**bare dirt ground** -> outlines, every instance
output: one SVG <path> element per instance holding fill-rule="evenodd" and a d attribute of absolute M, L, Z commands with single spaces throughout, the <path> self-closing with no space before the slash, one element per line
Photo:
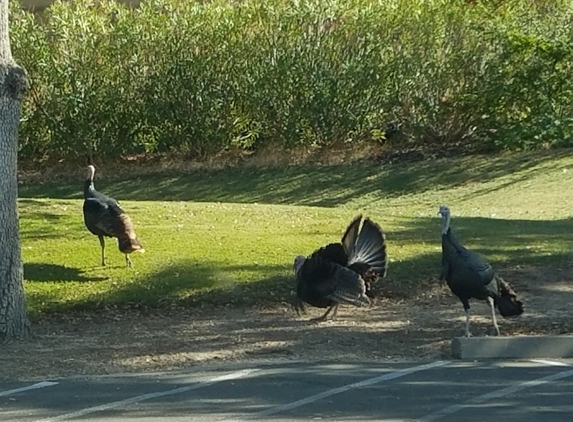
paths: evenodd
<path fill-rule="evenodd" d="M 137 371 L 153 371 L 196 366 L 217 362 L 242 362 L 281 359 L 312 361 L 395 360 L 424 360 L 450 357 L 450 338 L 463 334 L 464 316 L 462 305 L 444 285 L 438 285 L 432 291 L 411 299 L 399 301 L 382 297 L 371 309 L 356 309 L 341 307 L 335 321 L 318 324 L 308 321 L 309 317 L 319 316 L 323 310 L 312 310 L 307 317 L 298 317 L 286 304 L 270 309 L 239 309 L 231 307 L 220 309 L 194 310 L 175 307 L 143 315 L 139 313 L 107 313 L 51 318 L 35 325 L 33 340 L 0 345 L 0 380 L 24 379 L 28 380 Z M 501 273 L 517 291 L 525 304 L 525 313 L 517 319 L 499 321 L 502 335 L 555 334 L 573 333 L 573 312 L 569 309 L 573 299 L 573 267 L 550 269 L 520 268 Z M 485 304 L 473 301 L 472 333 L 477 336 L 492 335 L 489 308 Z"/>

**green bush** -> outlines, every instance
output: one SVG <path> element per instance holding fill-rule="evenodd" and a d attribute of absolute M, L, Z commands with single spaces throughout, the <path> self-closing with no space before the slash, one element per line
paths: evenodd
<path fill-rule="evenodd" d="M 72 160 L 85 157 L 115 157 L 145 153 L 174 153 L 201 158 L 228 148 L 255 148 L 265 145 L 325 145 L 371 139 L 383 141 L 386 123 L 401 122 L 400 143 L 475 143 L 487 148 L 514 149 L 571 145 L 573 137 L 573 3 L 566 1 L 485 1 L 474 4 L 460 0 L 260 0 L 196 2 L 180 0 L 150 0 L 135 10 L 108 0 L 87 6 L 80 0 L 56 3 L 40 16 L 11 7 L 11 39 L 15 59 L 28 70 L 33 88 L 25 103 L 21 133 L 20 155 L 23 160 Z"/>

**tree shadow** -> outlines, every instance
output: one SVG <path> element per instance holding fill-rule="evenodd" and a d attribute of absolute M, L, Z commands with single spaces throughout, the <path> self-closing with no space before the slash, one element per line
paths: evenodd
<path fill-rule="evenodd" d="M 82 297 L 51 305 L 48 313 L 66 313 L 76 311 L 97 311 L 103 309 L 115 308 L 124 310 L 135 309 L 141 310 L 160 309 L 171 306 L 183 306 L 195 308 L 208 307 L 241 306 L 275 303 L 289 297 L 292 287 L 292 277 L 287 276 L 286 268 L 282 266 L 242 265 L 227 265 L 211 262 L 197 262 L 184 260 L 164 267 L 153 273 L 140 277 L 136 277 L 123 284 L 110 284 Z M 47 281 L 51 280 L 78 281 L 105 280 L 106 278 L 92 277 L 82 277 L 78 270 L 54 265 L 26 264 L 26 279 L 33 281 Z M 231 278 L 231 273 L 253 271 L 273 275 L 257 280 L 239 282 Z M 48 300 L 44 294 L 30 292 L 28 296 L 30 308 L 34 309 L 37 302 Z"/>
<path fill-rule="evenodd" d="M 556 269 L 560 266 L 572 264 L 573 239 L 569 234 L 573 227 L 573 219 L 549 220 L 504 219 L 476 217 L 453 217 L 452 228 L 456 237 L 465 247 L 480 254 L 489 261 L 496 270 L 513 269 L 524 267 Z M 425 244 L 426 251 L 399 263 L 391 262 L 387 274 L 398 283 L 408 283 L 409 278 L 420 280 L 419 275 L 433 274 L 434 281 L 440 272 L 441 260 L 441 224 L 439 218 L 423 218 L 404 218 L 400 225 L 403 228 L 388 233 L 389 254 L 392 258 L 392 243 L 401 244 Z"/>
<path fill-rule="evenodd" d="M 50 263 L 24 263 L 24 279 L 33 282 L 81 282 L 104 281 L 108 279 L 108 277 L 104 277 L 84 276 L 84 270 Z"/>
<path fill-rule="evenodd" d="M 62 230 L 63 228 L 62 220 L 67 220 L 69 217 L 67 213 L 60 214 L 56 207 L 69 207 L 69 204 L 57 204 L 43 200 L 39 200 L 26 198 L 18 200 L 20 223 L 20 233 L 23 238 L 36 240 L 43 239 L 56 239 L 66 235 Z"/>
<path fill-rule="evenodd" d="M 167 265 L 152 273 L 115 286 L 108 286 L 86 298 L 70 301 L 57 307 L 56 311 L 83 310 L 94 310 L 109 305 L 122 308 L 160 308 L 174 302 L 188 307 L 253 306 L 262 306 L 291 303 L 291 292 L 296 288 L 290 262 L 285 256 L 285 263 L 276 265 L 234 264 L 183 260 Z M 573 219 L 545 221 L 541 220 L 509 220 L 472 217 L 456 217 L 453 221 L 453 228 L 457 237 L 463 245 L 482 255 L 502 274 L 517 274 L 517 269 L 530 268 L 533 272 L 543 268 L 552 271 L 571 264 L 573 240 L 569 235 Z M 442 283 L 437 280 L 441 269 L 441 249 L 440 220 L 436 218 L 409 218 L 402 221 L 399 229 L 387 233 L 388 251 L 390 259 L 387 276 L 374 285 L 374 290 L 380 298 L 407 299 L 431 292 Z M 32 281 L 96 281 L 84 275 L 77 269 L 43 263 L 39 264 L 26 264 L 26 278 Z M 240 282 L 233 277 L 235 273 L 253 272 L 253 278 Z M 538 281 L 542 285 L 546 281 L 542 279 Z M 515 282 L 518 287 L 520 275 Z M 507 280 L 514 284 L 512 277 Z"/>
<path fill-rule="evenodd" d="M 381 165 L 373 163 L 365 163 L 323 166 L 317 165 L 305 165 L 276 168 L 233 168 L 207 172 L 196 172 L 187 174 L 163 172 L 142 176 L 128 176 L 120 180 L 96 180 L 97 189 L 119 199 L 132 200 L 164 200 L 210 202 L 223 202 L 285 204 L 330 207 L 339 206 L 360 196 L 371 195 L 378 198 L 395 197 L 405 194 L 416 194 L 435 189 L 450 189 L 473 182 L 482 183 L 507 176 L 512 176 L 495 187 L 483 187 L 488 191 L 499 189 L 518 183 L 540 173 L 567 167 L 568 163 L 560 163 L 557 159 L 569 156 L 569 151 L 560 151 L 549 154 L 526 154 L 496 157 L 485 157 L 473 156 L 451 159 L 429 160 L 411 163 Z M 76 181 L 72 184 L 25 185 L 20 188 L 21 196 L 35 198 L 81 198 L 81 182 Z M 106 174 L 103 168 L 101 174 Z"/>
<path fill-rule="evenodd" d="M 491 258 L 495 262 L 503 262 L 510 266 L 529 264 L 539 261 L 550 262 L 553 256 L 556 261 L 566 257 L 573 248 L 573 239 L 569 234 L 573 226 L 573 218 L 554 220 L 532 220 L 453 216 L 451 226 L 455 236 L 466 247 Z M 392 238 L 402 242 L 421 242 L 441 248 L 441 220 L 437 218 L 420 217 L 404 219 L 401 225 L 403 229 L 391 233 Z"/>

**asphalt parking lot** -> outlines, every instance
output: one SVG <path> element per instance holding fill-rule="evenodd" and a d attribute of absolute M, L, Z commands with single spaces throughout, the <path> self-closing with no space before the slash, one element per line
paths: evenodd
<path fill-rule="evenodd" d="M 0 420 L 17 422 L 56 421 L 124 422 L 137 420 L 177 422 L 188 421 L 301 421 L 327 419 L 331 421 L 476 421 L 571 421 L 573 417 L 573 361 L 539 360 L 514 361 L 448 361 L 396 363 L 357 362 L 342 364 L 288 362 L 277 364 L 207 367 L 197 370 L 142 374 L 119 375 L 9 383 L 0 385 Z"/>

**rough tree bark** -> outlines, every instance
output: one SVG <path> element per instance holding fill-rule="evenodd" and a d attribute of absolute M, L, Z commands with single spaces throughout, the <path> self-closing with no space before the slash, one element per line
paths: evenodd
<path fill-rule="evenodd" d="M 22 101 L 28 86 L 28 82 L 25 71 L 15 63 L 12 57 L 9 38 L 8 13 L 8 0 L 0 0 L 0 341 L 12 339 L 24 339 L 30 335 L 30 323 L 27 316 L 25 297 L 23 286 L 23 268 L 22 264 L 19 231 L 17 203 L 17 156 L 18 134 Z"/>

